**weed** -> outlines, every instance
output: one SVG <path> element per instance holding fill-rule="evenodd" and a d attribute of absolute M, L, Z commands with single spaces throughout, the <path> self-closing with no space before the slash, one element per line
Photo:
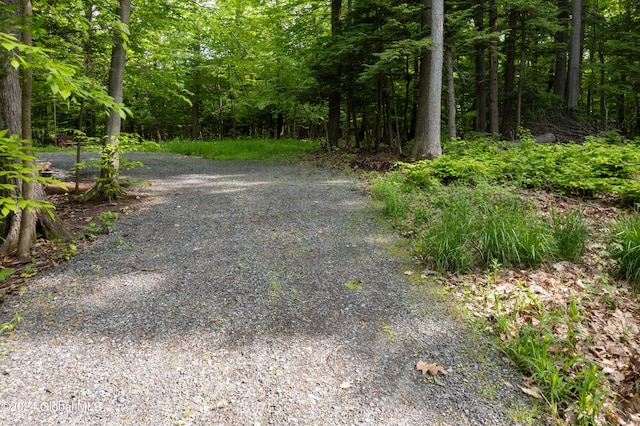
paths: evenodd
<path fill-rule="evenodd" d="M 23 318 L 21 313 L 19 312 L 14 315 L 14 317 L 9 321 L 5 323 L 1 324 L 0 325 L 0 336 L 14 332 L 17 325 L 21 322 Z"/>
<path fill-rule="evenodd" d="M 89 238 L 95 238 L 97 234 L 106 234 L 110 233 L 116 220 L 118 219 L 119 215 L 117 212 L 106 211 L 99 214 L 97 222 L 92 222 L 88 225 L 86 229 L 89 234 Z"/>
<path fill-rule="evenodd" d="M 363 288 L 363 284 L 362 280 L 358 279 L 356 280 L 350 280 L 346 282 L 345 281 L 345 285 L 348 289 L 353 290 L 362 290 Z"/>

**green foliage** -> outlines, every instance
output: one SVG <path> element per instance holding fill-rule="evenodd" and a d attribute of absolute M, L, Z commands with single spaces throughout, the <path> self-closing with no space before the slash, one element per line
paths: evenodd
<path fill-rule="evenodd" d="M 0 336 L 12 333 L 16 328 L 18 324 L 22 321 L 22 314 L 19 312 L 14 315 L 14 316 L 11 320 L 5 323 L 1 324 L 0 325 Z"/>
<path fill-rule="evenodd" d="M 319 143 L 289 139 L 245 139 L 233 140 L 229 139 L 220 141 L 173 141 L 161 144 L 166 151 L 187 155 L 192 155 L 215 160 L 243 160 L 277 162 L 295 162 L 300 156 L 320 148 Z"/>
<path fill-rule="evenodd" d="M 486 138 L 469 141 L 455 141 L 445 145 L 445 156 L 436 159 L 422 161 L 411 164 L 403 164 L 403 169 L 409 181 L 420 187 L 429 187 L 434 178 L 443 183 L 455 183 L 476 184 L 481 182 L 506 183 L 528 188 L 543 188 L 563 194 L 591 197 L 600 194 L 614 194 L 620 196 L 623 202 L 629 205 L 640 202 L 640 178 L 637 173 L 640 168 L 640 152 L 632 141 L 612 145 L 607 138 L 588 138 L 584 144 L 551 145 L 535 143 L 527 134 L 523 134 L 519 143 L 504 144 Z"/>
<path fill-rule="evenodd" d="M 610 239 L 610 244 L 609 249 L 611 256 L 615 261 L 618 276 L 628 281 L 633 284 L 636 291 L 640 291 L 640 214 L 636 213 L 630 216 L 621 218 L 615 224 Z"/>
<path fill-rule="evenodd" d="M 552 228 L 553 238 L 555 242 L 555 253 L 558 258 L 573 261 L 577 261 L 584 253 L 586 249 L 585 245 L 588 235 L 588 227 L 579 211 L 574 211 L 565 216 L 559 216 L 554 214 L 552 220 Z"/>
<path fill-rule="evenodd" d="M 51 212 L 54 206 L 49 202 L 42 200 L 27 200 L 21 197 L 16 196 L 16 185 L 21 181 L 29 182 L 34 180 L 43 183 L 55 184 L 64 188 L 61 182 L 53 179 L 40 177 L 36 168 L 30 168 L 25 166 L 25 161 L 35 165 L 35 158 L 32 154 L 28 153 L 22 141 L 18 139 L 15 134 L 7 138 L 7 130 L 0 130 L 0 163 L 2 167 L 0 171 L 0 191 L 6 195 L 0 197 L 0 217 L 5 217 L 11 213 L 15 213 L 24 209 L 39 209 L 44 211 Z"/>
<path fill-rule="evenodd" d="M 95 238 L 96 234 L 106 234 L 110 233 L 115 223 L 119 216 L 118 212 L 105 211 L 98 216 L 97 221 L 90 222 L 86 229 L 89 234 L 89 238 Z M 75 250 L 75 247 L 72 249 Z"/>
<path fill-rule="evenodd" d="M 565 309 L 553 309 L 549 312 L 533 292 L 524 287 L 516 293 L 516 304 L 508 310 L 496 294 L 486 296 L 494 299 L 496 325 L 503 336 L 509 336 L 500 343 L 501 348 L 524 371 L 536 382 L 542 395 L 549 406 L 554 417 L 561 418 L 568 412 L 572 412 L 577 425 L 596 425 L 608 391 L 603 371 L 590 360 L 575 354 L 576 340 L 576 331 L 583 327 L 581 312 L 585 309 L 579 301 L 574 301 Z M 558 337 L 551 332 L 559 326 L 568 330 L 564 337 Z M 528 319 L 523 325 L 522 318 Z"/>
<path fill-rule="evenodd" d="M 4 269 L 0 269 L 0 281 L 3 281 L 8 277 L 14 273 L 15 273 L 15 269 L 11 268 L 2 268 Z"/>
<path fill-rule="evenodd" d="M 430 221 L 425 227 L 418 224 L 413 227 L 422 229 L 414 245 L 416 254 L 425 257 L 435 268 L 455 272 L 463 272 L 470 268 L 478 267 L 485 268 L 496 262 L 506 265 L 523 267 L 537 265 L 549 257 L 552 251 L 552 241 L 549 227 L 533 209 L 508 190 L 486 185 L 481 185 L 475 188 L 452 186 L 431 192 L 427 197 Z"/>
<path fill-rule="evenodd" d="M 486 268 L 495 263 L 516 267 L 526 267 L 538 265 L 548 260 L 558 259 L 575 260 L 584 254 L 587 228 L 579 213 L 572 213 L 565 217 L 555 217 L 550 224 L 512 189 L 478 182 L 476 187 L 457 185 L 441 186 L 434 177 L 429 177 L 429 191 L 424 191 L 414 185 L 414 180 L 400 172 L 393 172 L 384 177 L 373 178 L 371 187 L 372 195 L 383 202 L 383 212 L 392 219 L 394 225 L 413 238 L 413 248 L 415 255 L 425 258 L 434 269 L 456 272 L 464 272 L 472 268 Z"/>

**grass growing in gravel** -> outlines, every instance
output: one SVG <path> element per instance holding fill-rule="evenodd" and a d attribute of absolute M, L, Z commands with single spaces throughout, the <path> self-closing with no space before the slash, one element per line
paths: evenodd
<path fill-rule="evenodd" d="M 216 141 L 188 141 L 176 140 L 161 144 L 166 151 L 185 155 L 191 155 L 214 160 L 245 160 L 275 162 L 295 162 L 302 155 L 319 148 L 319 144 L 315 142 L 303 141 L 291 139 L 233 139 Z"/>

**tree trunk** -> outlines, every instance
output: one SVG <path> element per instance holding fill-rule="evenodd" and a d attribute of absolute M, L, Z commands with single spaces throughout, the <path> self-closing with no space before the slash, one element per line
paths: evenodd
<path fill-rule="evenodd" d="M 562 29 L 555 34 L 556 53 L 554 75 L 553 90 L 556 95 L 564 98 L 566 91 L 567 61 L 567 47 L 569 39 L 568 35 L 569 9 L 567 0 L 558 0 L 558 4 L 559 12 L 558 19 Z"/>
<path fill-rule="evenodd" d="M 446 49 L 445 54 L 445 59 L 447 74 L 447 111 L 449 140 L 453 140 L 457 137 L 456 120 L 456 102 L 455 95 L 454 74 L 452 54 L 451 49 Z"/>
<path fill-rule="evenodd" d="M 499 103 L 498 80 L 498 38 L 497 34 L 498 28 L 497 24 L 498 18 L 496 0 L 489 0 L 489 24 L 492 35 L 489 47 L 490 51 L 489 90 L 489 132 L 494 135 L 499 133 Z"/>
<path fill-rule="evenodd" d="M 476 49 L 475 54 L 475 82 L 476 86 L 475 95 L 475 108 L 476 112 L 475 125 L 476 132 L 485 132 L 487 129 L 487 122 L 486 95 L 487 97 L 486 78 L 485 43 L 482 39 L 475 42 Z M 480 34 L 484 31 L 484 0 L 478 0 L 478 6 L 474 11 L 474 21 L 476 28 L 476 32 Z"/>
<path fill-rule="evenodd" d="M 21 103 L 22 115 L 21 119 L 22 137 L 25 148 L 25 154 L 30 157 L 33 154 L 32 149 L 32 116 L 31 109 L 32 105 L 33 79 L 33 71 L 31 67 L 27 67 L 22 70 L 22 86 Z M 30 249 L 35 240 L 36 211 L 28 208 L 23 210 L 20 225 L 20 230 L 17 248 L 17 257 L 21 259 L 29 258 L 30 254 Z M 31 170 L 27 179 L 22 181 L 22 196 L 24 200 L 35 200 L 35 187 L 41 184 L 35 181 L 37 171 L 33 159 L 24 159 L 24 167 Z M 22 41 L 25 45 L 32 46 L 31 22 L 33 13 L 31 0 L 23 0 L 22 9 L 22 29 L 21 33 Z"/>
<path fill-rule="evenodd" d="M 444 11 L 444 5 L 443 0 L 431 0 L 431 30 L 432 48 L 430 53 L 425 51 L 420 70 L 420 82 L 418 108 L 418 121 L 416 127 L 416 135 L 412 157 L 433 159 L 442 155 L 441 139 L 441 109 L 443 54 L 444 45 L 443 41 Z"/>
<path fill-rule="evenodd" d="M 508 14 L 508 22 L 509 30 L 506 36 L 505 44 L 506 58 L 504 68 L 504 99 L 502 107 L 502 134 L 506 137 L 514 138 L 514 126 L 513 122 L 514 114 L 514 101 L 516 97 L 515 90 L 515 64 L 517 44 L 516 33 L 517 35 L 518 11 L 511 9 Z"/>
<path fill-rule="evenodd" d="M 106 122 L 103 155 L 103 163 L 98 181 L 88 192 L 79 197 L 79 201 L 85 201 L 102 199 L 109 200 L 122 196 L 123 194 L 118 182 L 119 156 L 117 148 L 121 129 L 122 119 L 118 111 L 112 110 L 109 115 Z M 109 75 L 108 94 L 119 104 L 123 103 L 123 88 L 126 57 L 126 52 L 124 48 L 124 40 L 119 29 L 116 29 L 115 39 L 112 51 Z M 118 17 L 123 25 L 128 26 L 131 12 L 131 0 L 120 0 L 118 12 Z"/>
<path fill-rule="evenodd" d="M 327 149 L 332 151 L 333 147 L 338 147 L 340 136 L 341 108 L 340 109 L 341 95 L 338 87 L 338 83 L 340 79 L 340 71 L 339 69 L 334 71 L 336 72 L 334 87 L 329 94 L 328 101 L 329 107 L 327 138 Z M 341 27 L 341 22 L 342 0 L 331 0 L 331 28 L 333 38 L 339 34 Z"/>
<path fill-rule="evenodd" d="M 581 77 L 580 70 L 582 51 L 582 0 L 573 0 L 572 5 L 572 22 L 569 61 L 569 67 L 567 81 L 567 105 L 570 110 L 575 109 L 578 105 L 580 90 Z"/>

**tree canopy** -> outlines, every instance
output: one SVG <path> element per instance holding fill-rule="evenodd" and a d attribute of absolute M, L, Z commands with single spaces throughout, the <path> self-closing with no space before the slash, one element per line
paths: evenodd
<path fill-rule="evenodd" d="M 282 0 L 278 1 L 236 0 L 219 2 L 187 0 L 146 0 L 132 3 L 131 21 L 124 32 L 127 55 L 123 103 L 132 113 L 123 123 L 123 131 L 154 140 L 176 138 L 210 139 L 239 136 L 321 138 L 328 132 L 330 95 L 339 96 L 337 138 L 345 144 L 401 150 L 414 139 L 420 101 L 419 82 L 424 49 L 430 49 L 432 33 L 424 1 L 375 0 L 323 1 Z M 461 136 L 473 132 L 498 132 L 508 139 L 515 136 L 519 126 L 532 128 L 534 133 L 551 131 L 563 138 L 575 138 L 601 130 L 615 130 L 633 138 L 640 133 L 638 62 L 640 46 L 637 4 L 629 0 L 597 2 L 574 8 L 568 0 L 536 0 L 536 6 L 516 0 L 491 1 L 465 0 L 445 4 L 444 47 L 451 57 L 442 92 L 454 93 L 441 118 L 454 117 L 447 128 Z M 54 134 L 81 131 L 92 137 L 105 134 L 105 103 L 81 96 L 83 91 L 107 86 L 117 1 L 46 0 L 33 2 L 33 46 L 42 50 L 68 74 L 74 76 L 75 89 L 58 83 L 46 67 L 34 68 L 33 109 L 34 139 L 39 143 L 53 142 Z M 335 30 L 336 4 L 339 9 L 339 28 Z M 54 97 L 61 92 L 67 100 Z"/>

